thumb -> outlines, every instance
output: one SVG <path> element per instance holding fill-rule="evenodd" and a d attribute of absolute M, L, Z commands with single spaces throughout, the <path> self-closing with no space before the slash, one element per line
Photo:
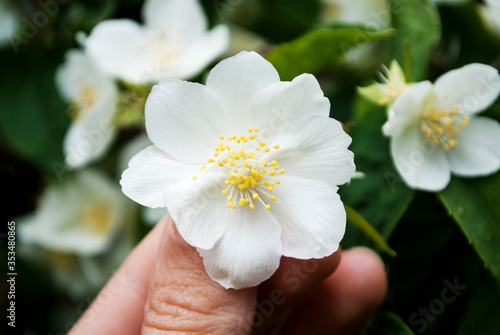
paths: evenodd
<path fill-rule="evenodd" d="M 257 294 L 257 288 L 251 288 L 240 290 L 225 289 L 217 283 L 209 278 L 204 267 L 202 259 L 194 247 L 187 244 L 179 234 L 173 221 L 169 215 L 151 277 L 145 311 L 142 334 L 153 334 L 157 335 L 174 333 L 179 334 L 189 333 L 204 334 L 246 334 L 250 332 L 254 313 L 254 304 Z"/>

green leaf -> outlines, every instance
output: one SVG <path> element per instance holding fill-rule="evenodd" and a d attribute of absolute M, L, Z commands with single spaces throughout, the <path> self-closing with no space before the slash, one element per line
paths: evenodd
<path fill-rule="evenodd" d="M 48 55 L 53 59 L 37 59 L 36 66 L 29 65 L 31 60 L 20 54 L 9 57 L 13 61 L 2 59 L 13 66 L 5 68 L 0 79 L 0 105 L 2 109 L 0 116 L 0 129 L 10 147 L 22 156 L 29 159 L 45 172 L 50 175 L 54 175 L 53 163 L 61 165 L 63 161 L 62 144 L 69 120 L 66 111 L 67 106 L 63 103 L 55 88 L 54 79 L 54 70 L 61 59 L 60 55 Z"/>
<path fill-rule="evenodd" d="M 374 317 L 372 321 L 368 326 L 362 333 L 362 335 L 414 335 L 414 332 L 410 328 L 397 314 L 390 312 L 380 312 Z"/>
<path fill-rule="evenodd" d="M 407 78 L 408 81 L 417 81 L 422 80 L 426 72 L 428 63 L 432 49 L 436 44 L 440 35 L 440 22 L 438 13 L 436 7 L 431 0 L 390 0 L 393 27 L 399 32 L 392 38 L 392 56 L 397 59 L 400 64 L 405 65 L 405 48 L 408 47 L 411 61 L 411 78 Z"/>
<path fill-rule="evenodd" d="M 500 184 L 500 173 L 484 178 L 466 179 L 453 178 L 447 188 L 439 194 L 439 197 L 474 247 L 481 258 L 500 284 Z"/>
<path fill-rule="evenodd" d="M 350 149 L 354 152 L 357 171 L 365 173 L 366 178 L 353 180 L 349 185 L 342 186 L 339 190 L 343 203 L 355 209 L 387 240 L 414 198 L 415 192 L 407 187 L 395 171 L 389 149 L 389 140 L 383 136 L 381 128 L 386 120 L 386 114 L 385 109 L 358 96 L 353 107 L 354 126 L 348 133 L 353 139 Z M 359 229 L 348 229 L 343 242 L 343 246 L 350 246 L 371 243 Z"/>
<path fill-rule="evenodd" d="M 442 40 L 437 51 L 441 62 L 445 69 L 459 67 L 474 62 L 489 64 L 495 61 L 500 51 L 500 41 L 491 29 L 486 26 L 484 16 L 481 12 L 482 6 L 478 6 L 476 2 L 471 2 L 464 5 L 456 6 L 444 6 L 440 8 L 442 27 Z"/>
<path fill-rule="evenodd" d="M 458 335 L 468 335 L 470 334 L 481 335 L 500 334 L 500 322 L 498 322 L 498 317 L 500 314 L 500 295 L 498 291 L 498 288 L 493 280 L 487 280 L 486 282 L 479 286 L 471 300 L 461 320 Z"/>
<path fill-rule="evenodd" d="M 379 232 L 357 212 L 352 208 L 348 206 L 345 206 L 346 213 L 347 217 L 347 220 L 354 224 L 363 231 L 366 235 L 372 239 L 381 250 L 385 252 L 392 257 L 396 257 L 397 253 L 389 246 L 383 236 L 381 236 Z"/>
<path fill-rule="evenodd" d="M 293 41 L 281 44 L 268 53 L 266 57 L 275 67 L 279 73 L 282 80 L 291 80 L 298 75 L 305 73 L 315 73 L 323 68 L 332 61 L 339 58 L 351 49 L 361 44 L 389 37 L 394 33 L 394 29 L 388 29 L 376 32 L 355 28 L 343 28 L 341 29 L 319 29 L 311 32 Z"/>

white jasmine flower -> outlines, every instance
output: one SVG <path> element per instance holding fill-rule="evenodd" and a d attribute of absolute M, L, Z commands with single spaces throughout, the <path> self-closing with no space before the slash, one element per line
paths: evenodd
<path fill-rule="evenodd" d="M 56 73 L 56 84 L 61 94 L 70 105 L 70 116 L 73 121 L 66 135 L 64 142 L 64 149 L 66 164 L 71 167 L 80 167 L 101 157 L 110 146 L 116 133 L 116 128 L 113 122 L 117 92 L 115 85 L 112 80 L 99 71 L 83 51 L 76 50 L 69 50 L 66 55 L 66 60 L 58 69 Z"/>
<path fill-rule="evenodd" d="M 180 233 L 188 243 L 198 248 L 209 275 L 226 288 L 243 288 L 257 285 L 271 276 L 277 268 L 282 255 L 301 259 L 322 258 L 336 251 L 345 230 L 345 212 L 337 191 L 337 185 L 347 183 L 354 171 L 353 154 L 347 148 L 351 140 L 336 120 L 329 118 L 330 105 L 313 75 L 305 74 L 297 77 L 291 82 L 280 82 L 278 73 L 271 64 L 254 52 L 243 52 L 221 62 L 209 73 L 206 86 L 177 80 L 164 80 L 154 87 L 146 105 L 146 128 L 149 137 L 154 144 L 142 151 L 132 159 L 121 180 L 123 193 L 143 205 L 153 207 L 167 207 Z"/>
<path fill-rule="evenodd" d="M 143 27 L 130 19 L 120 19 L 104 21 L 96 26 L 92 31 L 86 42 L 86 47 L 89 54 L 105 73 L 131 83 L 140 84 L 155 83 L 162 79 L 169 78 L 185 79 L 195 75 L 216 58 L 222 55 L 228 47 L 229 39 L 229 34 L 226 26 L 220 25 L 207 32 L 208 23 L 201 6 L 197 0 L 147 0 L 144 5 L 142 13 L 144 23 Z"/>
<path fill-rule="evenodd" d="M 68 253 L 86 256 L 92 256 L 104 252 L 110 245 L 113 239 L 123 228 L 129 214 L 130 205 L 119 189 L 100 173 L 92 170 L 86 170 L 78 173 L 74 178 L 65 180 L 62 184 L 51 185 L 44 194 L 36 211 L 32 214 L 20 220 L 19 237 L 26 244 L 32 244 L 55 252 Z"/>
<path fill-rule="evenodd" d="M 391 138 L 391 153 L 397 169 L 409 187 L 430 191 L 439 191 L 446 187 L 450 179 L 450 172 L 459 176 L 481 176 L 496 172 L 500 166 L 500 126 L 497 121 L 476 115 L 495 101 L 500 92 L 500 76 L 497 70 L 490 66 L 481 64 L 470 64 L 459 69 L 453 70 L 438 78 L 434 85 L 427 81 L 418 83 L 406 90 L 394 103 L 389 113 L 389 118 L 383 129 L 384 133 Z"/>
<path fill-rule="evenodd" d="M 380 76 L 382 83 L 375 83 L 369 86 L 358 88 L 359 92 L 365 97 L 381 106 L 390 105 L 405 91 L 408 86 L 405 75 L 397 61 L 393 60 L 388 70 L 384 65 L 383 71 Z"/>

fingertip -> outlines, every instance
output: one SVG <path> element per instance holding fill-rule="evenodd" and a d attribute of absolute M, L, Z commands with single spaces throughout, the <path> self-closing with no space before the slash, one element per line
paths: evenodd
<path fill-rule="evenodd" d="M 355 247 L 344 252 L 343 259 L 336 275 L 332 280 L 334 285 L 345 283 L 347 288 L 352 292 L 353 296 L 358 298 L 366 308 L 376 310 L 384 300 L 388 289 L 388 280 L 384 262 L 376 252 L 366 247 Z"/>
<path fill-rule="evenodd" d="M 315 287 L 326 278 L 330 276 L 339 266 L 342 253 L 340 248 L 331 255 L 320 259 L 309 259 L 305 260 L 286 257 L 282 257 L 279 268 L 276 271 L 262 286 L 262 291 L 267 287 L 274 289 L 279 289 L 283 294 L 289 298 L 296 298 L 304 295 Z"/>
<path fill-rule="evenodd" d="M 374 251 L 363 247 L 357 247 L 349 250 L 343 251 L 342 258 L 336 271 L 325 280 L 313 291 L 304 298 L 288 319 L 288 321 L 280 334 L 294 334 L 313 333 L 318 335 L 323 334 L 354 334 L 358 332 L 375 312 L 384 300 L 387 292 L 387 277 L 384 263 Z"/>

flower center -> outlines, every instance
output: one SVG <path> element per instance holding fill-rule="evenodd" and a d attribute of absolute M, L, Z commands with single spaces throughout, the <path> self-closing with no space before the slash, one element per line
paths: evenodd
<path fill-rule="evenodd" d="M 138 53 L 144 55 L 149 62 L 157 66 L 166 66 L 179 54 L 184 41 L 184 35 L 182 31 L 180 31 L 174 34 L 168 34 L 164 31 L 160 31 L 150 30 L 147 36 L 146 43 L 136 49 Z"/>
<path fill-rule="evenodd" d="M 470 118 L 467 116 L 460 113 L 460 108 L 452 102 L 449 102 L 447 106 L 442 107 L 430 106 L 424 110 L 423 122 L 420 130 L 425 134 L 427 140 L 431 141 L 436 146 L 442 145 L 447 152 L 450 148 L 458 145 L 458 141 L 455 137 L 459 135 L 464 128 L 468 125 Z"/>
<path fill-rule="evenodd" d="M 78 81 L 80 87 L 79 94 L 76 98 L 72 100 L 68 110 L 69 115 L 72 120 L 76 122 L 81 120 L 85 111 L 89 109 L 95 104 L 96 98 L 96 91 L 94 87 L 86 82 L 79 78 Z"/>
<path fill-rule="evenodd" d="M 271 208 L 270 201 L 276 201 L 276 196 L 272 195 L 273 188 L 280 183 L 279 174 L 284 174 L 285 170 L 279 167 L 278 163 L 274 160 L 268 162 L 262 158 L 272 150 L 278 150 L 280 145 L 268 146 L 265 141 L 258 141 L 256 134 L 259 128 L 248 128 L 249 136 L 241 135 L 238 137 L 231 135 L 227 137 L 223 135 L 219 136 L 220 141 L 214 149 L 213 157 L 208 159 L 208 163 L 214 166 L 222 169 L 227 176 L 225 180 L 226 187 L 222 192 L 227 198 L 228 202 L 226 206 L 229 208 L 236 209 L 238 205 L 242 207 L 248 204 L 250 209 L 255 209 L 255 203 L 259 202 L 268 210 Z M 202 165 L 201 170 L 207 168 L 207 165 Z M 196 181 L 196 175 L 191 178 Z"/>
<path fill-rule="evenodd" d="M 105 233 L 108 230 L 110 221 L 110 214 L 107 208 L 101 205 L 92 205 L 94 206 L 89 206 L 83 209 L 82 213 L 82 217 L 83 223 L 87 230 L 94 234 L 101 235 Z"/>

